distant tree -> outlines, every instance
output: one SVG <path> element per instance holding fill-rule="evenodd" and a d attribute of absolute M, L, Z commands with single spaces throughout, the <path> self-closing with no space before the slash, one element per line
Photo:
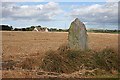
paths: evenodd
<path fill-rule="evenodd" d="M 6 30 L 11 31 L 13 29 L 12 26 L 4 25 L 0 25 L 0 29 L 2 30 Z"/>
<path fill-rule="evenodd" d="M 30 31 L 34 31 L 32 30 L 36 27 L 32 27 L 31 26 Z"/>
<path fill-rule="evenodd" d="M 39 24 L 37 27 L 41 27 Z"/>
<path fill-rule="evenodd" d="M 11 30 L 13 30 L 13 28 L 14 27 L 10 26 Z"/>
<path fill-rule="evenodd" d="M 28 27 L 27 26 L 26 31 L 29 31 L 30 28 Z"/>
<path fill-rule="evenodd" d="M 60 29 L 59 29 L 60 32 L 64 30 Z"/>
<path fill-rule="evenodd" d="M 0 25 L 0 30 L 2 30 L 2 25 Z"/>
<path fill-rule="evenodd" d="M 35 26 L 31 26 L 31 28 L 35 28 Z"/>
<path fill-rule="evenodd" d="M 57 28 L 50 28 L 50 31 L 57 31 Z"/>
<path fill-rule="evenodd" d="M 22 28 L 22 31 L 26 31 L 26 28 Z"/>
<path fill-rule="evenodd" d="M 15 28 L 14 31 L 21 31 L 23 29 Z"/>

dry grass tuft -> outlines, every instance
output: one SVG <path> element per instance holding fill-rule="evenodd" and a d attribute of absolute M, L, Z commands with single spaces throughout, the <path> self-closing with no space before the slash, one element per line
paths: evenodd
<path fill-rule="evenodd" d="M 40 68 L 39 67 L 41 64 L 41 59 L 39 57 L 38 55 L 38 57 L 35 57 L 25 58 L 21 63 L 20 62 L 18 67 L 23 69 L 30 70 L 39 70 Z"/>
<path fill-rule="evenodd" d="M 113 70 L 117 71 L 118 69 L 118 62 L 117 53 L 111 49 L 105 49 L 101 51 L 97 52 L 90 50 L 86 51 L 82 51 L 78 50 L 80 51 L 72 50 L 68 49 L 67 47 L 62 45 L 57 51 L 48 51 L 45 56 L 42 62 L 42 66 L 41 64 L 43 70 L 52 72 L 65 73 L 73 73 L 73 72 L 85 69 L 86 70 L 93 70 L 95 69 L 94 73 L 97 74 L 101 74 L 105 72 L 106 71 L 110 73 Z"/>
<path fill-rule="evenodd" d="M 95 62 L 95 67 L 97 67 L 101 69 L 103 69 L 107 71 L 112 72 L 112 70 L 118 70 L 119 66 L 118 68 L 118 53 L 117 53 L 111 49 L 106 48 L 106 49 L 103 50 L 93 55 L 93 59 Z"/>

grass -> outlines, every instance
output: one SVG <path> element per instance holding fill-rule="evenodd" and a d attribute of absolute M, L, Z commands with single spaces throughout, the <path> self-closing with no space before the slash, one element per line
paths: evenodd
<path fill-rule="evenodd" d="M 26 58 L 20 62 L 19 62 L 17 66 L 12 64 L 10 65 L 9 62 L 7 62 L 6 66 L 11 66 L 9 67 L 13 66 L 27 70 L 41 70 L 49 72 L 72 74 L 73 73 L 78 72 L 80 72 L 76 74 L 79 74 L 81 76 L 86 76 L 100 77 L 100 78 L 103 77 L 103 78 L 106 77 L 110 78 L 117 77 L 117 75 L 120 70 L 118 66 L 118 53 L 111 49 L 107 48 L 106 48 L 102 50 L 97 52 L 92 50 L 83 51 L 79 50 L 70 50 L 66 45 L 62 45 L 55 51 L 51 50 L 46 52 L 44 57 L 41 60 L 40 58 L 40 54 L 35 57 L 32 57 Z M 8 68 L 11 69 L 12 71 L 12 68 Z M 11 61 L 14 62 L 16 61 Z M 7 65 L 8 63 L 9 65 Z"/>
<path fill-rule="evenodd" d="M 115 75 L 118 74 L 118 60 L 117 56 L 118 57 L 116 52 L 111 49 L 105 48 L 107 49 L 103 49 L 103 50 L 98 52 L 90 50 L 86 51 L 77 50 L 79 51 L 74 50 L 70 50 L 65 47 L 66 46 L 62 46 L 56 51 L 48 51 L 45 56 L 42 62 L 42 66 L 41 64 L 43 70 L 46 71 L 61 73 L 72 73 L 76 71 L 85 70 L 84 75 L 92 75 L 90 76 L 100 75 L 98 76 L 102 75 L 115 74 Z"/>
<path fill-rule="evenodd" d="M 92 76 L 91 71 L 93 71 L 92 73 L 95 73 L 98 77 L 102 75 L 109 75 L 106 73 L 112 74 L 116 73 L 116 69 L 112 68 L 114 69 L 110 71 L 103 70 L 104 67 L 99 67 L 101 66 L 100 63 L 96 65 L 93 56 L 95 56 L 96 53 L 98 53 L 102 54 L 103 49 L 106 47 L 111 48 L 117 51 L 118 47 L 117 42 L 118 44 L 118 35 L 114 34 L 104 34 L 88 33 L 89 43 L 89 48 L 93 49 L 85 52 L 83 51 L 77 51 L 66 49 L 68 48 L 64 45 L 57 50 L 56 49 L 62 44 L 67 42 L 68 34 L 69 33 L 47 33 L 29 32 L 2 32 L 3 38 L 3 45 L 2 43 L 3 51 L 2 60 L 4 65 L 3 66 L 3 74 L 5 70 L 9 72 L 2 75 L 5 76 L 9 75 L 8 76 L 13 73 L 12 77 L 16 77 L 16 75 L 18 74 L 15 72 L 13 71 L 19 70 L 20 74 L 24 74 L 24 73 L 20 71 L 31 72 L 31 69 L 35 71 L 37 72 L 41 68 L 46 71 L 50 71 L 50 70 L 55 72 L 56 71 L 60 73 L 70 73 L 78 71 L 78 68 L 80 72 L 84 73 L 85 70 L 88 76 L 90 73 Z M 55 56 L 57 55 L 59 59 L 58 60 L 59 63 L 57 63 L 57 61 L 55 61 L 56 65 L 54 66 L 58 66 L 57 68 L 61 67 L 60 68 L 60 69 L 53 70 L 49 69 L 49 64 L 48 66 L 49 61 L 54 61 L 56 58 L 54 59 Z M 44 62 L 48 57 L 53 55 L 52 59 L 48 59 L 49 60 L 45 65 Z M 50 64 L 51 68 L 55 64 L 51 62 Z M 74 56 L 81 56 L 81 58 L 77 58 Z M 44 54 L 47 50 L 48 52 L 45 55 L 44 57 Z M 70 68 L 72 67 L 68 65 L 73 65 L 71 66 L 75 68 L 73 69 Z M 48 65 L 46 69 L 43 68 L 47 65 Z M 31 75 L 27 74 L 27 76 L 31 77 Z M 80 77 L 84 75 L 85 74 L 81 74 Z M 96 69 L 97 66 L 100 69 Z M 37 68 L 37 70 L 35 70 L 33 69 Z M 22 37 L 21 39 L 21 35 L 23 35 Z M 112 52 L 116 53 L 115 51 Z M 51 51 L 48 51 L 49 49 Z M 51 52 L 52 55 L 50 55 Z M 79 61 L 79 62 L 77 61 L 78 59 Z M 81 61 L 82 63 L 82 64 L 80 63 Z M 116 62 L 115 65 L 117 65 Z M 10 71 L 8 70 L 9 68 L 10 70 Z M 17 77 L 21 77 L 19 76 L 17 76 Z M 91 51 L 94 50 L 96 51 Z M 39 58 L 41 57 L 42 59 Z M 47 55 L 49 54 L 49 56 Z M 65 70 L 64 68 L 65 66 Z M 13 74 L 15 73 L 15 75 Z M 54 51 L 55 50 L 57 51 Z M 74 53 L 76 54 L 73 54 Z M 83 54 L 84 53 L 86 54 Z M 72 62 L 69 62 L 70 61 Z M 77 62 L 74 62 L 75 61 Z M 87 62 L 88 61 L 90 62 Z M 66 64 L 63 64 L 64 63 Z M 77 64 L 74 64 L 75 63 Z M 62 66 L 59 66 L 60 65 Z M 79 67 L 80 65 L 80 68 Z M 64 71 L 61 71 L 62 70 Z"/>
<path fill-rule="evenodd" d="M 101 69 L 103 69 L 107 71 L 111 71 L 112 69 L 117 70 L 118 68 L 118 54 L 116 53 L 111 49 L 106 49 L 102 50 L 102 51 L 95 54 L 94 54 L 93 58 L 94 56 L 94 60 L 96 64 L 96 68 L 97 67 Z"/>

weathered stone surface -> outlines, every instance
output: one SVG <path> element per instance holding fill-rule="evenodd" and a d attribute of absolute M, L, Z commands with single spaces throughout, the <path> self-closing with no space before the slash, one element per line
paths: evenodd
<path fill-rule="evenodd" d="M 68 40 L 68 45 L 70 49 L 80 50 L 84 50 L 88 49 L 87 38 L 87 33 L 86 28 L 84 24 L 85 23 L 82 23 L 77 17 L 71 24 L 69 29 Z"/>

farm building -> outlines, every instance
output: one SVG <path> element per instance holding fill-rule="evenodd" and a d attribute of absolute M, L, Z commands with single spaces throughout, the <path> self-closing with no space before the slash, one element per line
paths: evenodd
<path fill-rule="evenodd" d="M 43 32 L 48 32 L 48 31 L 47 27 L 36 27 L 32 30 L 35 31 L 40 32 L 38 31 Z"/>

